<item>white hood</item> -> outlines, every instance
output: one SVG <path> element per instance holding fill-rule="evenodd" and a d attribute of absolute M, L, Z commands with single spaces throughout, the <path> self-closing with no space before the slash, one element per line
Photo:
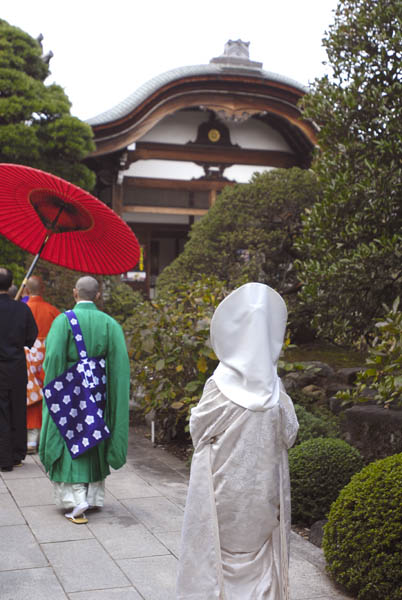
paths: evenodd
<path fill-rule="evenodd" d="M 220 362 L 212 377 L 220 391 L 233 402 L 245 408 L 256 411 L 265 411 L 279 402 L 280 380 L 277 374 L 277 365 L 285 335 L 287 318 L 287 310 L 285 302 L 279 294 L 267 285 L 258 283 L 248 283 L 235 290 L 220 303 L 213 316 L 210 329 L 211 344 Z"/>

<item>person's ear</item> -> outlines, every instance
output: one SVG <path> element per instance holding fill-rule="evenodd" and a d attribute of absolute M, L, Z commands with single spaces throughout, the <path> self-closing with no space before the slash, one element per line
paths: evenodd
<path fill-rule="evenodd" d="M 98 292 L 96 295 L 95 300 L 98 301 L 101 297 L 101 292 Z"/>

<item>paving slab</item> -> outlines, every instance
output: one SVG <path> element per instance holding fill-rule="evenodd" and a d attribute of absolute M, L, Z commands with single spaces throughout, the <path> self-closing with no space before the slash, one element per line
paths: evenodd
<path fill-rule="evenodd" d="M 181 541 L 181 531 L 156 531 L 155 535 L 169 550 L 176 558 L 179 558 Z"/>
<path fill-rule="evenodd" d="M 0 594 L 1 600 L 68 600 L 67 596 L 64 592 L 51 567 L 46 567 L 0 572 Z"/>
<path fill-rule="evenodd" d="M 310 563 L 304 560 L 290 556 L 290 563 L 289 577 L 290 583 L 290 596 L 291 600 L 319 600 L 327 596 L 329 579 L 321 570 Z M 331 592 L 330 600 L 350 600 L 347 596 L 333 588 Z"/>
<path fill-rule="evenodd" d="M 127 588 L 120 588 L 104 590 L 96 590 L 88 592 L 78 592 L 69 594 L 69 599 L 72 600 L 143 600 L 143 597 L 139 595 L 137 591 L 132 587 Z"/>
<path fill-rule="evenodd" d="M 124 505 L 108 492 L 106 493 L 104 507 L 87 510 L 86 515 L 89 520 L 90 526 L 99 523 L 112 525 L 116 523 L 120 523 L 124 524 L 128 518 L 131 525 L 134 522 L 138 524 L 141 522 L 137 519 L 136 519 Z"/>
<path fill-rule="evenodd" d="M 127 576 L 138 590 L 145 600 L 175 600 L 177 561 L 173 556 L 160 556 L 156 557 L 134 559 L 130 559 L 118 561 L 118 563 Z"/>
<path fill-rule="evenodd" d="M 66 592 L 94 590 L 128 586 L 130 583 L 105 550 L 96 539 L 89 540 L 71 541 L 66 542 L 43 544 L 42 548 Z"/>
<path fill-rule="evenodd" d="M 25 478 L 9 479 L 7 483 L 8 488 L 20 507 L 29 506 L 38 506 L 53 503 L 53 487 L 51 482 L 45 477 L 23 477 Z"/>
<path fill-rule="evenodd" d="M 184 510 L 187 496 L 188 485 L 183 481 L 158 481 L 154 480 L 152 483 L 153 488 L 161 495 L 165 496 L 170 500 L 177 506 Z"/>
<path fill-rule="evenodd" d="M 128 499 L 121 501 L 135 517 L 153 532 L 160 531 L 177 531 L 181 529 L 183 517 L 183 511 L 165 497 L 153 497 L 149 498 Z"/>
<path fill-rule="evenodd" d="M 161 496 L 162 494 L 157 488 L 151 485 L 132 471 L 128 477 L 127 474 L 127 470 L 125 471 L 112 473 L 106 480 L 106 488 L 116 499 L 135 498 Z"/>
<path fill-rule="evenodd" d="M 77 526 L 69 521 L 64 517 L 63 511 L 57 508 L 53 505 L 44 505 L 42 506 L 22 507 L 21 510 L 29 526 L 39 543 L 59 542 L 93 538 L 93 535 L 86 525 Z"/>
<path fill-rule="evenodd" d="M 143 525 L 138 523 L 137 519 L 127 511 L 127 516 L 123 517 L 117 517 L 111 521 L 105 522 L 99 519 L 95 524 L 90 519 L 89 528 L 93 534 L 100 542 L 113 559 L 134 558 L 169 554 L 169 550 Z"/>
<path fill-rule="evenodd" d="M 5 472 L 1 474 L 6 482 L 10 480 L 23 479 L 35 477 L 41 478 L 45 478 L 46 475 L 35 462 L 24 462 L 21 467 L 16 467 L 10 472 Z"/>
<path fill-rule="evenodd" d="M 0 527 L 4 525 L 19 525 L 25 524 L 25 521 L 18 507 L 18 506 L 9 493 L 2 493 L 0 496 Z M 8 492 L 7 488 L 5 492 Z"/>
<path fill-rule="evenodd" d="M 26 569 L 38 567 L 48 566 L 48 562 L 27 525 L 15 525 L 13 526 L 2 526 L 0 529 L 0 571 L 6 571 L 14 569 Z"/>

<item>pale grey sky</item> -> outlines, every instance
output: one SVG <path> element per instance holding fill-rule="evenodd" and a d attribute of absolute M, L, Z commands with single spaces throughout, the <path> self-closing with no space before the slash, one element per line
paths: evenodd
<path fill-rule="evenodd" d="M 208 63 L 210 59 L 223 53 L 224 45 L 228 39 L 250 41 L 250 60 L 262 62 L 264 69 L 290 77 L 306 85 L 329 70 L 321 63 L 327 59 L 321 41 L 333 19 L 338 0 L 203 0 L 196 2 L 189 0 L 108 0 L 2 0 L 0 18 L 36 37 L 42 32 L 44 52 L 52 51 L 54 55 L 50 63 L 52 73 L 45 83 L 56 82 L 64 88 L 72 104 L 72 113 L 83 120 L 94 116 L 114 106 L 151 78 L 165 71 L 179 66 Z"/>

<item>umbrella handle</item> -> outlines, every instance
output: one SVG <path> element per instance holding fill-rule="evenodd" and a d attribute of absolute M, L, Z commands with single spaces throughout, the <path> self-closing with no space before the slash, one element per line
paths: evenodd
<path fill-rule="evenodd" d="M 45 237 L 45 238 L 38 252 L 35 256 L 22 282 L 14 299 L 19 300 L 22 294 L 22 291 L 33 271 L 40 257 L 41 253 L 43 250 L 51 235 L 51 233 L 48 233 Z"/>

